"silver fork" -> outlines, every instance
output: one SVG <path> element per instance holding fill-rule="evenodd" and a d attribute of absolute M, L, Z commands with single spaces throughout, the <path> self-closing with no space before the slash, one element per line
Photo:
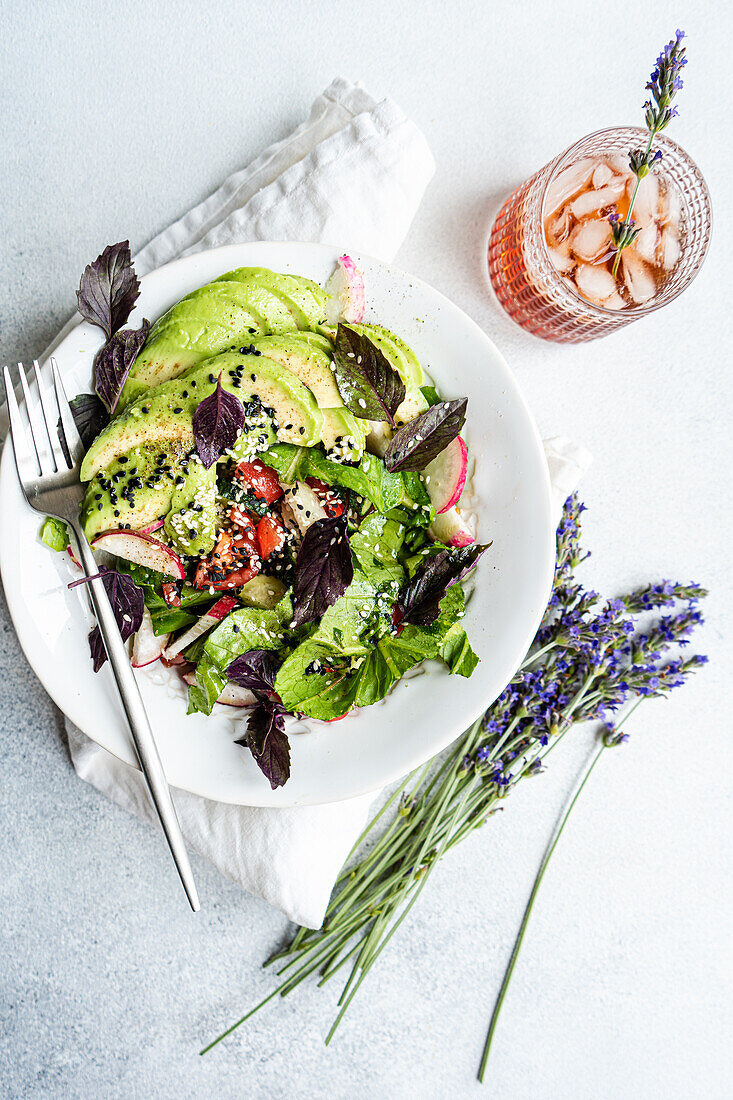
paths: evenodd
<path fill-rule="evenodd" d="M 55 400 L 44 383 L 37 361 L 33 365 L 40 403 L 41 415 L 31 401 L 26 373 L 22 363 L 18 365 L 27 419 L 27 428 L 17 402 L 10 372 L 6 365 L 3 373 L 13 447 L 19 479 L 28 504 L 39 512 L 62 519 L 73 530 L 83 571 L 90 580 L 88 585 L 97 620 L 127 718 L 138 758 L 191 908 L 198 912 L 200 904 L 181 830 L 152 731 L 132 668 L 90 546 L 79 524 L 79 508 L 83 493 L 79 473 L 84 450 L 75 425 L 56 363 L 51 358 Z M 63 450 L 57 428 L 59 417 L 68 450 L 68 459 Z"/>

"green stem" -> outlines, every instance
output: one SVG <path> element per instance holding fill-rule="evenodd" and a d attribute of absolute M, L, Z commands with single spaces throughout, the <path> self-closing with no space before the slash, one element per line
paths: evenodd
<path fill-rule="evenodd" d="M 557 845 L 571 812 L 595 766 L 606 747 L 602 741 L 586 768 L 585 773 L 572 799 L 556 829 L 550 844 L 544 855 L 525 909 L 519 931 L 493 1012 L 479 1068 L 478 1079 L 482 1084 L 495 1031 L 506 994 L 521 948 L 534 903 L 546 869 Z"/>
<path fill-rule="evenodd" d="M 637 179 L 625 220 L 626 222 L 630 221 L 642 177 L 637 176 Z M 616 278 L 622 249 L 618 249 L 616 255 L 612 271 L 614 279 Z M 645 160 L 649 153 L 655 136 L 656 136 L 656 130 L 652 130 L 650 134 L 645 152 Z"/>

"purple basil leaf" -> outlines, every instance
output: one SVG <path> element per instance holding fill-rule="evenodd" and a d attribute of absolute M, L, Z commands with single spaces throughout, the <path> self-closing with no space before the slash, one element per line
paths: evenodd
<path fill-rule="evenodd" d="M 75 424 L 85 448 L 88 448 L 93 441 L 109 421 L 109 414 L 104 404 L 98 395 L 89 393 L 77 395 L 69 403 Z"/>
<path fill-rule="evenodd" d="M 236 658 L 227 668 L 228 679 L 249 690 L 267 693 L 273 691 L 275 679 L 280 663 L 272 650 L 250 650 Z"/>
<path fill-rule="evenodd" d="M 339 324 L 335 343 L 334 364 L 336 382 L 342 399 L 347 409 L 359 418 L 374 421 L 386 421 L 394 427 L 394 414 L 404 399 L 406 390 L 398 372 L 393 368 L 379 347 L 366 336 L 343 324 Z"/>
<path fill-rule="evenodd" d="M 401 616 L 401 620 L 419 626 L 429 626 L 437 619 L 440 609 L 440 604 L 449 586 L 461 579 L 477 562 L 480 557 L 490 544 L 476 544 L 442 551 L 433 557 L 428 557 L 412 578 L 407 582 L 399 596 L 397 603 Z"/>
<path fill-rule="evenodd" d="M 107 408 L 110 414 L 114 413 L 123 387 L 132 366 L 147 338 L 150 326 L 148 321 L 144 319 L 141 328 L 137 330 L 127 329 L 116 332 L 99 351 L 95 357 L 94 364 L 95 389 Z"/>
<path fill-rule="evenodd" d="M 308 622 L 318 620 L 333 603 L 342 595 L 353 579 L 354 571 L 352 553 L 347 534 L 347 520 L 345 512 L 342 516 L 318 520 L 307 530 L 297 556 L 293 594 L 294 611 L 291 627 L 297 627 Z"/>
<path fill-rule="evenodd" d="M 427 411 L 398 430 L 391 440 L 384 458 L 386 468 L 390 471 L 421 471 L 458 436 L 466 420 L 467 398 L 447 402 L 441 402 L 430 407 Z"/>
<path fill-rule="evenodd" d="M 109 568 L 101 573 L 103 583 L 112 607 L 123 641 L 127 641 L 140 627 L 145 606 L 143 592 L 129 575 L 119 573 Z M 89 643 L 95 672 L 99 671 L 107 658 L 99 627 L 95 626 L 89 633 Z"/>
<path fill-rule="evenodd" d="M 84 447 L 87 450 L 93 441 L 109 421 L 109 414 L 104 404 L 96 394 L 80 394 L 73 398 L 69 403 L 73 418 Z M 57 431 L 62 448 L 68 462 L 72 464 L 60 416 L 57 422 Z"/>
<path fill-rule="evenodd" d="M 93 665 L 93 672 L 98 673 L 108 658 L 106 651 L 99 627 L 95 626 L 89 633 L 88 638 Z"/>
<path fill-rule="evenodd" d="M 244 407 L 236 397 L 222 388 L 220 373 L 215 391 L 199 403 L 193 415 L 193 430 L 198 454 L 204 466 L 208 469 L 227 449 L 232 447 L 242 430 L 245 418 Z"/>
<path fill-rule="evenodd" d="M 285 784 L 290 775 L 290 749 L 287 735 L 284 730 L 284 719 L 287 713 L 279 703 L 261 698 L 248 716 L 246 735 L 234 743 L 249 748 L 256 763 L 268 780 L 273 790 Z"/>
<path fill-rule="evenodd" d="M 78 309 L 85 319 L 103 330 L 108 340 L 127 320 L 140 293 L 140 285 L 132 264 L 129 240 L 113 245 L 107 246 L 94 262 L 88 265 L 83 272 L 77 293 Z"/>

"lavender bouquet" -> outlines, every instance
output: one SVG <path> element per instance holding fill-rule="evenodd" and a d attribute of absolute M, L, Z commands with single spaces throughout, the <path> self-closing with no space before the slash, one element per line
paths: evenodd
<path fill-rule="evenodd" d="M 690 637 L 702 618 L 698 603 L 707 593 L 697 584 L 683 585 L 665 581 L 608 601 L 578 583 L 574 571 L 588 555 L 580 549 L 580 517 L 585 508 L 574 495 L 566 503 L 557 533 L 555 578 L 551 599 L 532 648 L 519 671 L 498 699 L 444 755 L 412 773 L 378 811 L 358 840 L 338 880 L 321 929 L 299 928 L 288 946 L 265 964 L 279 963 L 280 981 L 270 994 L 201 1051 L 203 1055 L 272 999 L 293 992 L 307 976 L 318 974 L 321 986 L 348 967 L 337 1014 L 326 1040 L 328 1044 L 366 976 L 412 908 L 445 854 L 497 812 L 518 783 L 543 771 L 549 755 L 578 723 L 598 722 L 599 745 L 541 865 L 494 1012 L 478 1076 L 483 1077 L 498 1016 L 544 870 L 580 791 L 603 752 L 628 740 L 621 728 L 629 714 L 645 698 L 663 696 L 679 686 L 707 659 L 699 655 L 683 656 Z"/>

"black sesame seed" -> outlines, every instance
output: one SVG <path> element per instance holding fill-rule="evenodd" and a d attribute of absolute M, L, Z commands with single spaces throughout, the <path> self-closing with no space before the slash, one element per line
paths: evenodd
<path fill-rule="evenodd" d="M 183 410 L 181 406 L 175 406 L 173 410 L 174 414 L 178 414 L 182 412 Z"/>
<path fill-rule="evenodd" d="M 102 498 L 102 493 L 99 493 L 95 494 L 95 500 L 101 500 Z"/>
<path fill-rule="evenodd" d="M 117 461 L 121 464 L 126 464 L 128 461 L 128 457 L 126 456 L 120 456 Z"/>

